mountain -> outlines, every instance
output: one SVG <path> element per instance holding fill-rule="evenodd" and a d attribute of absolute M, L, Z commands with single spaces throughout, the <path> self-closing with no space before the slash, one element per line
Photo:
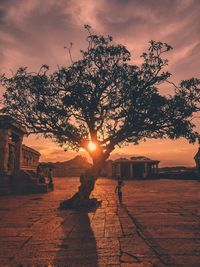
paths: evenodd
<path fill-rule="evenodd" d="M 44 170 L 48 168 L 48 167 L 52 167 L 53 171 L 53 176 L 56 177 L 80 176 L 83 173 L 88 169 L 92 166 L 91 165 L 87 160 L 85 157 L 79 155 L 74 158 L 70 160 L 62 162 L 58 162 L 54 163 L 50 162 L 46 163 L 47 162 L 40 163 L 42 167 Z"/>

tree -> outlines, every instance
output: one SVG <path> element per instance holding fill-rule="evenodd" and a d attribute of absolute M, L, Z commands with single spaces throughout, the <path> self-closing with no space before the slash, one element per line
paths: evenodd
<path fill-rule="evenodd" d="M 165 70 L 168 62 L 162 55 L 173 49 L 167 43 L 151 41 L 148 52 L 142 54 L 143 63 L 140 67 L 130 63 L 131 55 L 125 46 L 114 43 L 111 36 L 104 36 L 92 34 L 88 25 L 85 26 L 89 33 L 87 38 L 88 46 L 86 50 L 81 50 L 81 59 L 66 67 L 61 67 L 52 74 L 48 74 L 49 66 L 43 65 L 38 73 L 29 73 L 27 68 L 20 68 L 15 75 L 9 78 L 4 75 L 1 78 L 1 82 L 6 89 L 4 96 L 4 111 L 23 124 L 27 129 L 29 133 L 42 134 L 47 138 L 51 138 L 66 150 L 71 149 L 78 151 L 81 147 L 87 150 L 93 161 L 93 168 L 88 179 L 82 177 L 79 192 L 66 204 L 88 201 L 90 194 L 94 187 L 95 181 L 101 167 L 115 147 L 129 143 L 137 144 L 145 138 L 163 138 L 167 137 L 174 139 L 184 137 L 193 142 L 198 135 L 195 131 L 195 126 L 190 119 L 197 109 L 181 92 L 183 86 L 181 83 L 179 88 L 175 87 L 175 92 L 173 96 L 162 96 L 159 92 L 158 86 L 167 81 L 171 74 Z M 200 81 L 196 80 L 196 89 Z M 187 85 L 191 85 L 190 79 Z"/>

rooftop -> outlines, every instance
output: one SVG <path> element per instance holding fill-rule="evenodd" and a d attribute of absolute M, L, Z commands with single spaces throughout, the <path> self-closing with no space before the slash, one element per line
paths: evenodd
<path fill-rule="evenodd" d="M 26 133 L 26 131 L 25 127 L 24 127 L 14 119 L 10 116 L 5 114 L 0 114 L 0 129 L 6 129 L 10 128 L 18 131 L 24 134 Z"/>
<path fill-rule="evenodd" d="M 124 158 L 120 158 L 115 160 L 114 162 L 122 162 L 137 163 L 141 163 L 139 162 L 144 163 L 148 162 L 153 163 L 157 163 L 161 162 L 157 160 L 153 160 L 149 158 L 142 156 L 137 156 L 139 157 Z"/>

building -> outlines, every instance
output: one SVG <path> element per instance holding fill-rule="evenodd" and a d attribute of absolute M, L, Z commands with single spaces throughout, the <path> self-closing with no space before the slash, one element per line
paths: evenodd
<path fill-rule="evenodd" d="M 195 162 L 196 164 L 196 168 L 199 175 L 200 173 L 200 146 L 195 156 L 194 157 Z"/>
<path fill-rule="evenodd" d="M 159 161 L 150 159 L 145 157 L 131 157 L 130 159 L 124 158 L 120 158 L 114 161 L 110 161 L 105 165 L 104 172 L 107 173 L 107 176 L 114 177 L 120 177 L 124 179 L 144 179 L 150 177 L 155 177 L 158 172 L 158 167 Z"/>
<path fill-rule="evenodd" d="M 26 133 L 26 129 L 17 123 L 13 119 L 6 115 L 0 115 L 0 195 L 7 194 L 12 192 L 17 193 L 37 193 L 48 192 L 49 189 L 47 184 L 38 184 L 36 175 L 36 171 L 39 161 L 40 153 L 33 149 L 22 144 L 23 142 L 23 137 Z"/>

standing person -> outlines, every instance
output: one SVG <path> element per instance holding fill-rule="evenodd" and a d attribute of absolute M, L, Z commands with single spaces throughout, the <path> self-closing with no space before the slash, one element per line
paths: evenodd
<path fill-rule="evenodd" d="M 115 189 L 115 194 L 117 191 L 118 195 L 119 202 L 121 205 L 122 201 L 122 186 L 124 186 L 124 184 L 122 180 L 118 180 L 118 181 L 117 185 Z"/>
<path fill-rule="evenodd" d="M 53 182 L 53 175 L 52 168 L 49 168 L 48 172 L 48 176 L 49 184 L 52 184 Z"/>

